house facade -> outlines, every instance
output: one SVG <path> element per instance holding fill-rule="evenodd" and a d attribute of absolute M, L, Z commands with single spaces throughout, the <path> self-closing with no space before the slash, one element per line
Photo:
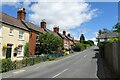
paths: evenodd
<path fill-rule="evenodd" d="M 11 58 L 13 60 L 17 60 L 15 59 L 20 60 L 24 57 L 24 47 L 27 42 L 29 42 L 29 30 L 23 25 L 21 21 L 8 15 L 4 13 L 0 13 L 0 15 L 2 15 L 0 18 L 0 25 L 1 23 L 0 28 L 1 28 L 0 32 L 1 34 L 0 41 L 0 47 L 1 45 L 0 49 L 1 53 L 1 58 Z"/>
<path fill-rule="evenodd" d="M 67 50 L 71 49 L 71 45 L 75 44 L 74 43 L 72 39 L 74 38 L 71 39 L 69 36 L 66 35 L 66 31 L 63 31 L 62 35 L 60 32 L 59 34 L 59 27 L 55 26 L 53 29 L 53 32 L 57 33 L 61 38 L 62 40 L 62 49 L 66 49 Z"/>
<path fill-rule="evenodd" d="M 65 49 L 70 49 L 72 44 L 73 44 L 73 43 L 72 39 L 68 36 L 66 36 L 66 31 L 63 31 L 63 34 L 59 33 L 59 27 L 54 27 L 54 30 L 52 31 L 46 28 L 46 22 L 47 21 L 43 20 L 40 22 L 40 26 L 38 26 L 32 23 L 25 20 L 26 18 L 26 13 L 24 8 L 22 8 L 17 11 L 17 18 L 15 18 L 4 13 L 0 12 L 0 41 L 0 54 L 1 58 L 11 58 L 13 60 L 19 60 L 23 59 L 24 55 L 24 47 L 26 43 L 29 43 L 28 50 L 29 54 L 35 55 L 40 54 L 38 50 L 39 50 L 39 41 L 38 43 L 39 38 L 39 34 L 47 33 L 51 33 L 55 35 L 56 36 L 60 36 L 58 37 L 62 38 L 62 48 Z"/>

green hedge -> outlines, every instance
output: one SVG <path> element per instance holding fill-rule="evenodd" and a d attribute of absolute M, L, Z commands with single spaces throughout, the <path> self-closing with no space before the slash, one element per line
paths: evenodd
<path fill-rule="evenodd" d="M 2 59 L 1 62 L 2 60 L 1 68 L 0 72 L 5 72 L 16 69 L 20 69 L 20 68 L 33 65 L 41 62 L 49 60 L 50 61 L 56 59 L 58 57 L 64 56 L 61 54 L 63 53 L 55 53 L 51 55 L 40 56 L 32 57 L 27 57 L 22 59 L 24 60 L 16 61 L 11 61 L 11 59 L 10 58 L 6 59 Z"/>
<path fill-rule="evenodd" d="M 39 57 L 34 57 L 24 58 L 23 60 L 17 61 L 11 61 L 11 59 L 7 58 L 9 59 L 2 59 L 1 69 L 0 72 L 5 72 L 16 69 L 19 69 L 23 67 L 34 65 L 34 64 L 48 60 L 47 56 L 37 56 Z"/>
<path fill-rule="evenodd" d="M 85 45 L 82 43 L 78 43 L 80 42 L 74 44 L 76 45 L 73 47 L 74 52 L 75 51 L 79 51 L 77 52 L 84 50 L 85 49 Z"/>

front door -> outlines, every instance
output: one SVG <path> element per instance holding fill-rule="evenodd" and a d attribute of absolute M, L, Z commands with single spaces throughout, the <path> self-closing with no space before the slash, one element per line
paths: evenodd
<path fill-rule="evenodd" d="M 7 44 L 8 47 L 6 53 L 6 59 L 9 58 L 11 58 L 12 48 L 12 44 Z"/>

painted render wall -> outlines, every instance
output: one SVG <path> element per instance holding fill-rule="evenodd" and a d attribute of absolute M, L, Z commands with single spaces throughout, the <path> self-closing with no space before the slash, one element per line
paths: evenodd
<path fill-rule="evenodd" d="M 21 30 L 21 29 L 11 26 L 4 24 L 2 24 L 2 37 L 3 35 L 2 42 L 2 46 L 5 45 L 7 45 L 9 43 L 13 44 L 12 49 L 11 59 L 16 59 L 17 58 L 17 60 L 22 59 L 24 55 L 24 45 L 27 43 L 25 42 L 29 42 L 29 32 L 24 30 L 23 29 L 24 35 L 24 39 L 23 40 L 19 40 L 19 30 Z M 17 57 L 16 57 L 13 56 L 14 50 L 15 47 L 19 45 L 23 45 L 22 50 L 22 54 L 21 55 L 17 55 Z M 11 35 L 9 34 L 10 28 L 11 27 L 13 27 L 13 35 Z M 5 58 L 5 55 L 3 55 L 4 54 L 2 50 L 2 57 L 3 58 Z"/>

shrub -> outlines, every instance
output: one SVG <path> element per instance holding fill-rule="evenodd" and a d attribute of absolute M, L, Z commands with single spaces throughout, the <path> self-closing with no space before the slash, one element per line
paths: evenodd
<path fill-rule="evenodd" d="M 120 41 L 120 38 L 110 38 L 109 41 L 111 43 Z"/>
<path fill-rule="evenodd" d="M 53 56 L 49 56 L 48 59 L 50 61 L 52 61 L 53 60 L 57 58 Z"/>
<path fill-rule="evenodd" d="M 70 54 L 74 53 L 73 49 L 72 51 L 71 49 Z"/>
<path fill-rule="evenodd" d="M 85 49 L 85 47 L 83 43 L 78 43 L 80 42 L 74 44 L 76 45 L 73 47 L 74 52 L 75 51 L 80 51 Z"/>
<path fill-rule="evenodd" d="M 42 33 L 39 37 L 38 44 L 39 42 L 38 48 L 39 46 L 39 53 L 44 54 L 48 54 L 53 52 L 51 51 L 56 51 L 60 49 L 62 45 L 62 39 L 58 36 L 53 35 L 55 34 L 45 33 L 43 35 Z"/>
<path fill-rule="evenodd" d="M 15 67 L 16 66 L 14 62 L 12 63 L 11 59 L 9 58 L 7 59 L 2 59 L 2 63 L 1 68 L 2 66 L 2 72 L 7 72 L 5 71 L 13 70 Z"/>
<path fill-rule="evenodd" d="M 28 57 L 27 56 L 29 55 L 28 50 L 28 46 L 29 46 L 28 42 L 27 42 L 24 47 L 24 56 Z"/>

